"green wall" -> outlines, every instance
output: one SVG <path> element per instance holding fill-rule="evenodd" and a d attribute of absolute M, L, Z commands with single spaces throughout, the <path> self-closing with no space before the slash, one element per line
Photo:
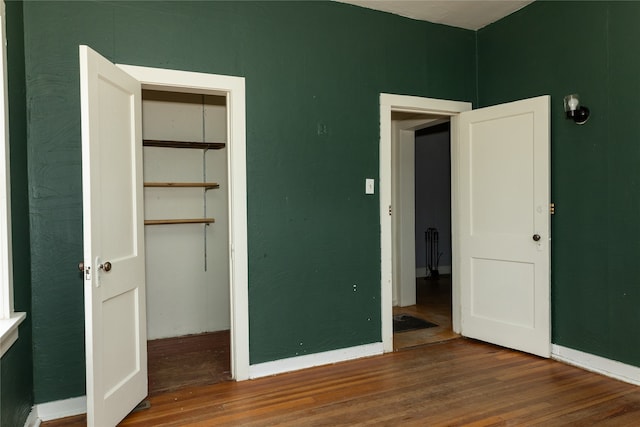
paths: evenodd
<path fill-rule="evenodd" d="M 32 272 L 35 393 L 36 403 L 84 395 L 83 282 L 75 267 L 82 256 L 82 213 L 78 44 L 87 44 L 114 62 L 246 77 L 248 191 L 250 360 L 256 363 L 380 341 L 380 241 L 378 196 L 364 196 L 364 178 L 378 178 L 379 92 L 384 92 L 475 101 L 475 33 L 335 3 L 334 2 L 27 2 L 24 7 L 28 125 L 28 161 Z"/>
<path fill-rule="evenodd" d="M 25 92 L 24 51 L 23 47 L 22 2 L 6 2 L 7 22 L 7 41 L 9 97 L 10 106 L 9 129 L 10 127 L 11 206 L 13 245 L 14 303 L 16 311 L 27 311 L 27 319 L 19 326 L 19 339 L 0 360 L 0 426 L 22 426 L 31 409 L 33 402 L 32 348 L 31 333 L 31 302 L 28 193 L 27 170 L 27 148 Z"/>
<path fill-rule="evenodd" d="M 378 178 L 378 94 L 384 92 L 473 101 L 483 106 L 544 94 L 552 95 L 552 192 L 557 214 L 553 217 L 552 287 L 553 343 L 640 366 L 640 336 L 626 333 L 640 327 L 640 237 L 640 122 L 634 119 L 640 87 L 640 52 L 633 48 L 640 37 L 640 2 L 538 2 L 476 33 L 328 2 L 27 2 L 24 6 L 24 53 L 22 44 L 22 3 L 8 2 L 10 71 L 13 229 L 16 290 L 16 309 L 31 312 L 20 330 L 20 340 L 2 359 L 1 425 L 19 425 L 32 401 L 43 402 L 84 395 L 84 343 L 82 279 L 74 267 L 82 257 L 82 217 L 79 92 L 77 45 L 86 43 L 114 62 L 244 76 L 247 80 L 247 126 L 251 363 L 380 341 L 378 197 L 362 194 L 364 177 Z M 562 96 L 578 91 L 593 117 L 582 127 L 563 119 Z M 33 329 L 33 389 L 31 383 L 31 325 Z"/>
<path fill-rule="evenodd" d="M 636 47 L 640 34 L 640 2 L 544 2 L 538 1 L 522 10 L 478 32 L 478 73 L 479 103 L 483 106 L 543 94 L 552 95 L 552 198 L 556 205 L 556 213 L 552 220 L 552 289 L 553 343 L 640 366 L 640 317 L 640 141 L 640 122 L 637 118 L 640 106 L 637 99 L 640 92 L 640 51 Z M 592 116 L 584 126 L 578 126 L 563 117 L 563 96 L 579 92 L 583 104 L 591 109 Z"/>

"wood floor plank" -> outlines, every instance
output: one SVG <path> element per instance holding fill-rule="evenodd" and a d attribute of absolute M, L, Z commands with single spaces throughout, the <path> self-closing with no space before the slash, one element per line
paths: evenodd
<path fill-rule="evenodd" d="M 211 384 L 229 380 L 231 376 L 230 371 L 230 334 L 228 330 L 147 341 L 148 363 L 148 387 L 150 396 L 169 391 L 174 391 L 186 387 Z"/>
<path fill-rule="evenodd" d="M 131 414 L 120 425 L 124 427 L 159 426 L 166 427 L 243 426 L 362 426 L 371 425 L 394 426 L 497 426 L 512 425 L 575 426 L 598 425 L 623 426 L 640 425 L 640 388 L 557 362 L 471 340 L 461 338 L 388 354 L 254 380 L 197 386 L 152 396 L 150 409 Z M 84 425 L 84 418 L 77 418 L 44 423 L 42 427 L 74 427 Z"/>

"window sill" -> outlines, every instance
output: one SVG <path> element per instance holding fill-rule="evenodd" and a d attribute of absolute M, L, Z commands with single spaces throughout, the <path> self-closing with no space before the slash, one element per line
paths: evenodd
<path fill-rule="evenodd" d="M 26 319 L 26 313 L 22 312 L 16 312 L 11 314 L 9 319 L 0 320 L 0 356 L 1 358 L 18 339 L 18 326 Z"/>

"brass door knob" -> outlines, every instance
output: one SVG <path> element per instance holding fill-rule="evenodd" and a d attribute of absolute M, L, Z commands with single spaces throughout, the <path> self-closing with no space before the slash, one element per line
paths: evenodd
<path fill-rule="evenodd" d="M 109 272 L 112 268 L 112 264 L 110 262 L 106 262 L 104 263 L 99 265 L 98 268 L 105 271 L 105 272 Z"/>
<path fill-rule="evenodd" d="M 80 272 L 84 272 L 84 262 L 80 262 L 78 265 L 78 269 Z"/>

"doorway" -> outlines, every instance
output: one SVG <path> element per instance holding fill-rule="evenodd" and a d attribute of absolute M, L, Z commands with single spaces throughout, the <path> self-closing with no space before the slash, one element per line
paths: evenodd
<path fill-rule="evenodd" d="M 384 352 L 394 351 L 393 336 L 393 305 L 405 306 L 415 304 L 415 212 L 415 195 L 413 189 L 415 185 L 413 144 L 415 140 L 415 129 L 424 128 L 428 123 L 435 124 L 451 120 L 454 125 L 457 114 L 471 109 L 471 103 L 431 99 L 388 94 L 380 94 L 380 197 L 381 219 L 381 289 L 382 339 Z M 453 277 L 451 288 L 452 312 L 452 327 L 454 332 L 459 333 L 459 294 L 455 274 L 456 256 L 455 251 L 452 255 Z M 451 135 L 451 168 L 452 188 L 456 188 L 455 174 L 456 168 L 456 132 Z M 417 122 L 413 123 L 405 122 L 401 129 L 394 125 L 393 115 L 399 115 L 414 115 Z M 392 135 L 398 131 L 399 150 L 393 150 Z M 456 194 L 452 191 L 452 212 L 455 212 Z M 394 237 L 402 234 L 413 236 L 409 239 L 399 240 Z M 403 150 L 409 147 L 411 159 L 406 163 L 406 154 Z M 399 172 L 400 176 L 394 178 L 394 172 Z M 402 190 L 411 196 L 401 195 Z M 452 230 L 455 242 L 455 226 Z M 402 256 L 403 250 L 410 256 Z M 396 207 L 396 216 L 392 207 Z M 410 229 L 409 233 L 401 229 Z M 401 263 L 409 264 L 401 267 Z"/>
<path fill-rule="evenodd" d="M 147 339 L 149 396 L 190 386 L 207 385 L 230 379 L 230 341 L 228 205 L 227 158 L 227 101 L 225 96 L 142 89 L 143 174 L 144 178 Z"/>
<path fill-rule="evenodd" d="M 550 218 L 549 211 L 550 179 L 549 165 L 550 141 L 550 96 L 542 96 L 472 110 L 469 103 L 398 95 L 380 94 L 380 177 L 381 259 L 381 333 L 384 352 L 393 351 L 392 321 L 393 287 L 397 267 L 394 263 L 399 253 L 394 239 L 392 214 L 397 205 L 393 175 L 392 112 L 421 113 L 449 117 L 451 121 L 452 239 L 452 331 L 474 338 L 547 357 L 550 353 Z M 507 241 L 498 243 L 498 236 Z M 518 203 L 513 202 L 514 197 L 520 197 Z"/>
<path fill-rule="evenodd" d="M 393 346 L 395 350 L 451 339 L 460 336 L 452 331 L 451 306 L 451 198 L 450 119 L 446 116 L 421 113 L 392 112 L 392 154 L 394 206 L 392 222 L 394 241 L 393 326 Z"/>
<path fill-rule="evenodd" d="M 80 80 L 83 154 L 83 219 L 84 257 L 82 267 L 85 285 L 85 313 L 87 416 L 87 425 L 115 425 L 147 395 L 147 330 L 144 234 L 143 227 L 159 223 L 168 224 L 165 219 L 150 222 L 143 218 L 142 113 L 141 89 L 220 96 L 226 98 L 227 139 L 229 146 L 227 157 L 228 207 L 227 249 L 229 266 L 231 353 L 231 376 L 237 380 L 247 379 L 249 364 L 248 333 L 248 291 L 245 122 L 244 78 L 132 66 L 117 66 L 86 46 L 80 46 Z M 201 224 L 215 222 L 202 217 L 196 221 Z M 154 141 L 166 148 L 172 144 L 166 141 Z"/>
<path fill-rule="evenodd" d="M 184 94 L 195 94 L 201 96 L 225 97 L 227 109 L 225 120 L 228 145 L 226 149 L 228 200 L 227 214 L 228 224 L 227 246 L 229 266 L 229 292 L 228 296 L 230 340 L 231 377 L 236 380 L 248 380 L 249 368 L 248 308 L 247 214 L 246 195 L 245 100 L 244 78 L 125 65 L 117 66 L 141 82 L 143 90 L 178 92 Z M 202 171 L 201 165 L 194 170 Z M 203 132 L 202 128 L 196 131 Z"/>

